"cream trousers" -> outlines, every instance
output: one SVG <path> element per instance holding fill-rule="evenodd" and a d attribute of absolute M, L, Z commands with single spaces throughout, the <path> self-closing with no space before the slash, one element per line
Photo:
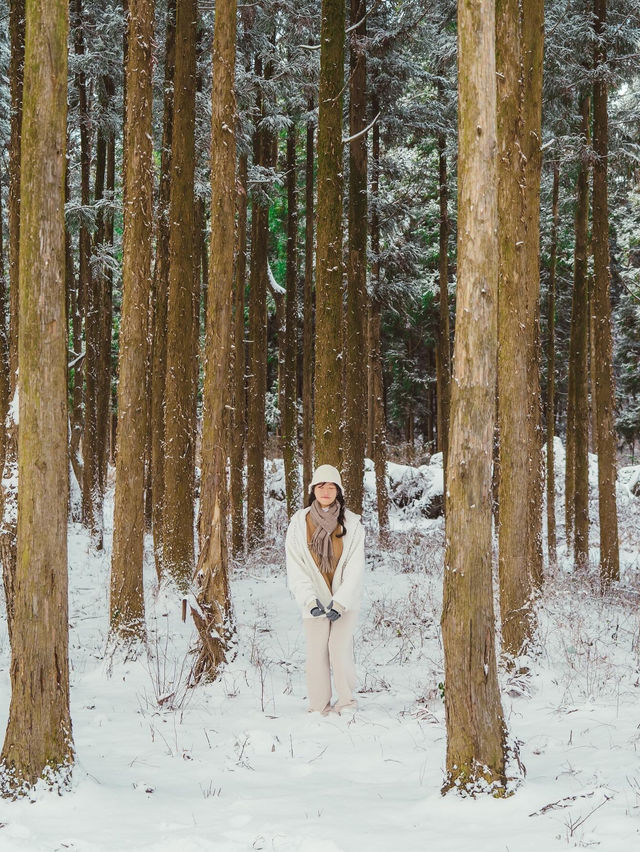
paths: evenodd
<path fill-rule="evenodd" d="M 356 680 L 355 666 L 353 655 L 353 636 L 358 614 L 348 610 L 337 621 L 331 622 L 324 616 L 313 618 L 303 618 L 306 641 L 306 665 L 307 689 L 310 711 L 328 712 L 331 707 L 331 673 L 332 671 L 337 698 L 334 709 L 338 711 L 357 706 L 353 696 Z"/>

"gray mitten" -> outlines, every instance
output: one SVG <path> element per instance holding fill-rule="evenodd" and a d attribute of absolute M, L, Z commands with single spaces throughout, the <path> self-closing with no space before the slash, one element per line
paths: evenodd
<path fill-rule="evenodd" d="M 317 617 L 325 614 L 326 610 L 320 600 L 316 598 L 316 605 L 309 611 L 313 617 Z"/>
<path fill-rule="evenodd" d="M 341 614 L 334 606 L 333 601 L 331 601 L 327 610 L 326 615 L 329 621 L 333 622 L 340 618 Z"/>

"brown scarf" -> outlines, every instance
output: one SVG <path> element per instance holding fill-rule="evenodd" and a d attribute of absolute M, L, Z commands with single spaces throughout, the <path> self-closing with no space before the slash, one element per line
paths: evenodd
<path fill-rule="evenodd" d="M 317 556 L 319 560 L 319 566 L 322 573 L 327 573 L 332 570 L 333 554 L 333 546 L 331 536 L 338 524 L 338 517 L 340 510 L 340 505 L 337 500 L 329 506 L 327 510 L 323 510 L 318 501 L 314 500 L 311 505 L 310 512 L 311 519 L 315 527 L 311 540 L 310 548 Z"/>

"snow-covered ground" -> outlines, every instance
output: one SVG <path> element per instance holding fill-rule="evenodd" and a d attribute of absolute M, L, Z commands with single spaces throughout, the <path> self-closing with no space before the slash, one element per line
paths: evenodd
<path fill-rule="evenodd" d="M 305 713 L 304 650 L 298 612 L 286 589 L 282 547 L 286 520 L 282 503 L 273 497 L 268 501 L 268 541 L 260 552 L 233 568 L 232 593 L 237 629 L 237 652 L 217 683 L 187 690 L 193 627 L 180 621 L 180 601 L 157 585 L 151 561 L 145 570 L 149 654 L 127 664 L 112 658 L 106 648 L 111 520 L 107 516 L 107 550 L 96 555 L 80 525 L 70 527 L 70 636 L 72 720 L 77 759 L 72 790 L 62 796 L 40 790 L 33 801 L 0 802 L 0 852 L 112 852 L 184 852 L 262 850 L 277 852 L 448 852 L 470 848 L 478 852 L 535 852 L 594 846 L 606 852 L 627 852 L 640 844 L 640 501 L 629 489 L 636 471 L 621 470 L 619 492 L 624 563 L 621 587 L 603 600 L 597 592 L 596 571 L 576 578 L 563 564 L 548 581 L 539 609 L 539 644 L 527 682 L 502 677 L 504 714 L 526 773 L 509 799 L 441 797 L 445 749 L 442 650 L 439 628 L 442 576 L 443 522 L 425 517 L 423 508 L 439 488 L 437 464 L 415 470 L 393 465 L 390 471 L 395 490 L 413 488 L 414 502 L 392 508 L 392 537 L 384 551 L 378 546 L 374 518 L 373 470 L 368 469 L 365 521 L 368 531 L 366 591 L 356 643 L 361 705 L 355 714 L 322 718 Z M 0 728 L 7 717 L 9 698 L 9 649 L 4 619 L 0 636 Z M 277 495 L 281 466 L 267 464 L 268 490 Z"/>

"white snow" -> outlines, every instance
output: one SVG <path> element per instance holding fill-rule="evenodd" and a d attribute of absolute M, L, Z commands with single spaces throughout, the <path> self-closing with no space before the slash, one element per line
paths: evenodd
<path fill-rule="evenodd" d="M 440 617 L 444 532 L 442 518 L 431 520 L 392 506 L 393 533 L 388 548 L 378 546 L 374 517 L 373 467 L 367 464 L 364 520 L 368 531 L 366 590 L 356 642 L 356 657 L 360 680 L 359 711 L 345 716 L 316 717 L 306 714 L 303 641 L 297 608 L 286 590 L 283 559 L 285 516 L 283 500 L 269 498 L 265 548 L 234 567 L 231 585 L 237 628 L 237 652 L 217 683 L 187 689 L 194 628 L 180 619 L 180 600 L 158 586 L 148 551 L 146 595 L 149 654 L 127 664 L 111 658 L 106 649 L 112 502 L 107 501 L 106 551 L 95 553 L 82 526 L 72 524 L 69 532 L 71 701 L 76 760 L 72 790 L 62 796 L 37 790 L 34 801 L 0 802 L 0 852 L 120 852 L 239 852 L 244 849 L 283 852 L 452 852 L 473 846 L 474 852 L 545 852 L 591 846 L 607 852 L 635 849 L 640 839 L 640 501 L 625 488 L 619 489 L 624 569 L 620 588 L 602 600 L 597 591 L 595 565 L 588 576 L 572 576 L 560 539 L 561 568 L 548 581 L 539 608 L 539 647 L 527 660 L 532 676 L 516 678 L 501 672 L 505 718 L 527 773 L 508 800 L 440 795 L 446 747 Z M 9 648 L 4 618 L 0 634 L 0 712 L 6 721 L 9 702 Z M 267 493 L 280 494 L 281 465 L 267 464 Z M 411 475 L 402 465 L 388 467 L 392 482 Z"/>

